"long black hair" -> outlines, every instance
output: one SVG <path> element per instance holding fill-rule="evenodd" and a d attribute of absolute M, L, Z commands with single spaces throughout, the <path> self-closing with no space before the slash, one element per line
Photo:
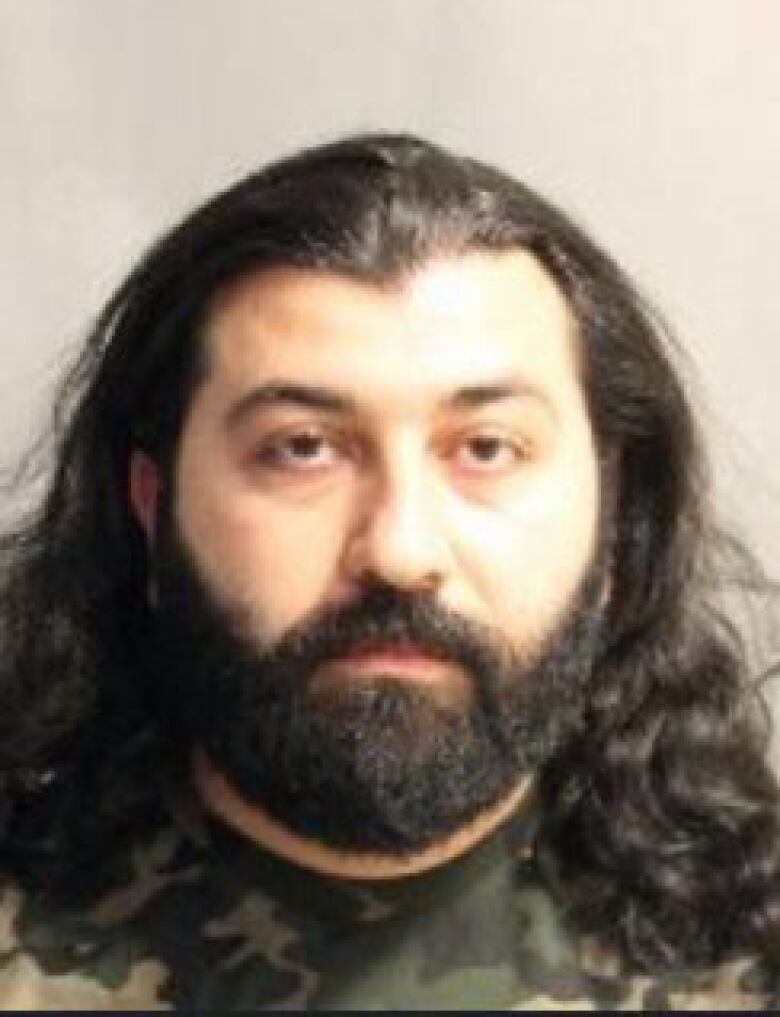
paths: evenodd
<path fill-rule="evenodd" d="M 541 808 L 539 856 L 559 896 L 584 928 L 601 934 L 646 969 L 712 959 L 738 949 L 759 948 L 776 934 L 780 913 L 778 789 L 765 758 L 768 735 L 765 707 L 740 634 L 717 601 L 728 578 L 759 586 L 764 580 L 758 564 L 709 519 L 706 459 L 677 369 L 674 340 L 613 261 L 572 221 L 527 187 L 486 165 L 406 135 L 371 134 L 337 141 L 267 166 L 209 201 L 156 243 L 107 303 L 58 394 L 48 441 L 29 456 L 26 480 L 44 470 L 46 494 L 0 543 L 0 859 L 24 878 L 55 885 L 76 857 L 82 861 L 156 813 L 155 775 L 168 750 L 145 689 L 147 555 L 142 533 L 129 510 L 127 483 L 129 453 L 139 447 L 170 469 L 191 395 L 204 374 L 203 323 L 220 288 L 247 271 L 280 264 L 327 270 L 378 284 L 401 277 L 436 255 L 523 249 L 535 255 L 560 287 L 577 320 L 579 367 L 602 466 L 602 492 L 613 506 L 614 536 L 607 632 L 590 693 L 585 736 L 574 737 L 539 773 Z"/>

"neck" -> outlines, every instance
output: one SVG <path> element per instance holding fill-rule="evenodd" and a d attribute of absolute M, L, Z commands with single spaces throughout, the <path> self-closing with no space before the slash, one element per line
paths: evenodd
<path fill-rule="evenodd" d="M 530 801 L 532 778 L 528 774 L 498 802 L 485 810 L 456 832 L 417 852 L 401 857 L 381 853 L 351 852 L 333 848 L 313 839 L 295 833 L 274 819 L 261 807 L 244 799 L 216 768 L 202 749 L 196 747 L 192 756 L 192 775 L 196 790 L 208 811 L 247 838 L 281 858 L 325 875 L 358 880 L 388 880 L 418 874 L 452 861 L 480 843 Z"/>

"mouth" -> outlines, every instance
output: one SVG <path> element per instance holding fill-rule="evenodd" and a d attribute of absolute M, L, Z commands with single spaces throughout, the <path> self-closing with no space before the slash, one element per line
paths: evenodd
<path fill-rule="evenodd" d="M 472 692 L 469 677 L 460 664 L 450 655 L 417 645 L 375 640 L 357 643 L 326 663 L 316 677 L 314 687 L 320 692 L 334 691 L 339 692 L 349 688 L 353 683 L 373 685 L 379 678 L 389 678 L 419 689 L 424 688 L 434 701 L 444 708 L 461 711 L 470 700 Z"/>
<path fill-rule="evenodd" d="M 363 659 L 374 656 L 389 659 L 431 661 L 445 662 L 447 658 L 441 653 L 410 643 L 391 643 L 386 641 L 377 640 L 361 642 L 352 647 L 339 656 L 343 660 Z"/>
<path fill-rule="evenodd" d="M 333 663 L 347 667 L 351 670 L 364 671 L 388 670 L 398 672 L 412 672 L 416 674 L 423 672 L 440 672 L 447 667 L 451 668 L 451 662 L 441 654 L 410 644 L 392 644 L 377 641 L 358 644 L 337 658 Z"/>

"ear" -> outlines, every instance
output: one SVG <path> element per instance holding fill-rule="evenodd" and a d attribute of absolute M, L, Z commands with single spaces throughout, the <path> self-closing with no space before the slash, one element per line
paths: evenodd
<path fill-rule="evenodd" d="M 135 449 L 131 454 L 129 462 L 129 494 L 130 504 L 133 514 L 145 533 L 149 544 L 154 540 L 159 495 L 161 482 L 159 467 L 147 453 Z"/>
<path fill-rule="evenodd" d="M 613 586 L 613 574 L 611 567 L 605 578 L 602 587 L 599 602 L 599 608 L 603 610 L 605 608 L 609 605 L 611 598 Z"/>

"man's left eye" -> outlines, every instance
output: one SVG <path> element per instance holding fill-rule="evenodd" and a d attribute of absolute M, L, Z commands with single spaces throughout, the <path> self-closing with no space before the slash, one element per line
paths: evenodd
<path fill-rule="evenodd" d="M 525 450 L 519 443 L 510 441 L 500 436 L 494 435 L 482 435 L 471 438 L 465 443 L 472 451 L 478 453 L 471 458 L 479 464 L 494 465 L 505 461 L 512 463 L 524 457 Z"/>

